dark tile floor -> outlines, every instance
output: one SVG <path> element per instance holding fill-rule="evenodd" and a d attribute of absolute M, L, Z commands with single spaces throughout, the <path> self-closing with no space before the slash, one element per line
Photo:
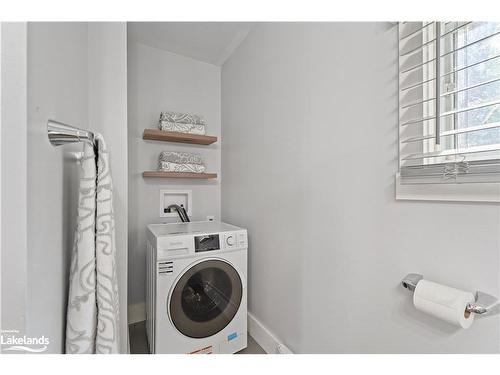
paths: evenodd
<path fill-rule="evenodd" d="M 131 354 L 149 354 L 148 348 L 145 325 L 144 321 L 136 323 L 129 325 L 130 345 L 130 350 Z M 238 354 L 266 354 L 262 347 L 256 343 L 254 339 L 248 334 L 248 344 L 247 348 L 237 353 Z"/>
<path fill-rule="evenodd" d="M 249 335 L 247 337 L 247 348 L 244 349 L 237 353 L 238 354 L 267 354 L 259 344 Z"/>

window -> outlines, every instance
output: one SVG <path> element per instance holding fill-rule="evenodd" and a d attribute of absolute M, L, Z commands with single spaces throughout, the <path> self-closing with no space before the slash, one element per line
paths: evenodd
<path fill-rule="evenodd" d="M 451 185 L 479 183 L 496 184 L 500 182 L 500 23 L 484 22 L 404 22 L 399 24 L 399 166 L 398 184 L 403 185 Z"/>

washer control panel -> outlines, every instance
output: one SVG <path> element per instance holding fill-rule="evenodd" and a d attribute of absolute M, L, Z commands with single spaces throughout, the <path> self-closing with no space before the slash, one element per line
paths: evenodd
<path fill-rule="evenodd" d="M 195 253 L 211 251 L 224 249 L 226 250 L 239 249 L 247 247 L 247 235 L 246 231 L 237 231 L 235 232 L 229 232 L 217 234 L 210 234 L 204 235 L 194 236 L 194 249 Z"/>
<path fill-rule="evenodd" d="M 225 233 L 224 238 L 224 248 L 227 249 L 245 248 L 248 245 L 247 240 L 247 235 L 246 231 L 239 231 L 237 232 L 231 232 Z"/>
<path fill-rule="evenodd" d="M 217 234 L 212 234 L 208 235 L 194 236 L 195 244 L 195 252 L 203 252 L 208 251 L 219 250 L 220 248 L 219 235 Z"/>
<path fill-rule="evenodd" d="M 157 259 L 161 260 L 186 257 L 197 254 L 199 256 L 216 256 L 220 253 L 226 251 L 239 251 L 248 249 L 247 230 L 223 223 L 219 222 L 190 222 L 192 223 L 166 224 L 152 224 L 148 226 L 148 240 L 156 250 Z"/>

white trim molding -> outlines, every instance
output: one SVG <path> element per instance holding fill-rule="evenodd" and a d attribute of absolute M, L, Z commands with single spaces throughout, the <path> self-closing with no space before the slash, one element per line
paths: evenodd
<path fill-rule="evenodd" d="M 399 173 L 395 177 L 396 193 L 396 200 L 438 201 L 472 202 L 487 203 L 500 203 L 500 183 L 472 183 L 450 184 L 402 184 Z"/>
<path fill-rule="evenodd" d="M 266 353 L 271 354 L 293 354 L 293 352 L 283 343 L 266 327 L 255 317 L 252 313 L 248 312 L 248 332 L 254 339 L 263 349 Z"/>

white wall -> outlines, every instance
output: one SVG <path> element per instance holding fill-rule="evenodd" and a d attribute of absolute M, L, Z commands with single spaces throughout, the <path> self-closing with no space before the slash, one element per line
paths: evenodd
<path fill-rule="evenodd" d="M 2 330 L 18 330 L 22 336 L 25 332 L 26 315 L 27 245 L 26 235 L 27 207 L 26 197 L 27 189 L 26 163 L 27 159 L 26 150 L 27 121 L 26 116 L 26 60 L 27 28 L 26 23 L 0 23 L 0 51 L 1 99 L 0 103 L 1 176 L 1 261 L 0 276 L 1 282 L 0 297 L 1 301 L 0 326 Z"/>
<path fill-rule="evenodd" d="M 114 183 L 114 198 L 116 241 L 118 257 L 122 340 L 122 352 L 127 352 L 127 302 L 126 297 L 127 263 L 127 203 L 126 60 L 126 28 L 124 23 L 30 23 L 28 29 L 28 247 L 28 309 L 27 329 L 31 335 L 47 335 L 50 339 L 49 353 L 63 353 L 69 265 L 76 221 L 79 168 L 73 153 L 83 150 L 81 144 L 54 148 L 48 142 L 45 123 L 49 118 L 83 128 L 101 132 L 107 141 L 110 151 L 111 167 Z"/>
<path fill-rule="evenodd" d="M 500 316 L 477 320 L 470 330 L 459 330 L 415 310 L 411 302 L 411 295 L 400 287 L 400 279 L 410 272 L 423 273 L 426 278 L 471 291 L 480 290 L 499 296 L 499 240 L 500 211 L 498 205 L 457 203 L 395 202 L 394 175 L 397 169 L 397 32 L 386 23 L 290 24 L 258 24 L 222 69 L 222 110 L 223 128 L 222 167 L 222 219 L 249 229 L 249 310 L 294 352 L 326 353 L 365 352 L 401 353 L 500 352 Z"/>
<path fill-rule="evenodd" d="M 220 216 L 220 178 L 205 181 L 166 179 L 143 179 L 142 171 L 157 169 L 159 152 L 166 150 L 195 152 L 201 154 L 207 167 L 207 171 L 220 174 L 220 141 L 209 146 L 203 146 L 142 140 L 142 134 L 145 128 L 157 128 L 160 111 L 169 110 L 204 115 L 207 122 L 207 134 L 220 137 L 220 68 L 215 66 L 138 43 L 129 38 L 128 53 L 128 103 L 129 199 L 129 303 L 131 307 L 131 320 L 144 319 L 145 284 L 146 226 L 151 223 L 179 221 L 179 218 L 159 218 L 159 189 L 184 189 L 193 191 L 193 213 L 191 220 L 206 220 L 206 215 L 213 215 L 217 220 Z"/>

